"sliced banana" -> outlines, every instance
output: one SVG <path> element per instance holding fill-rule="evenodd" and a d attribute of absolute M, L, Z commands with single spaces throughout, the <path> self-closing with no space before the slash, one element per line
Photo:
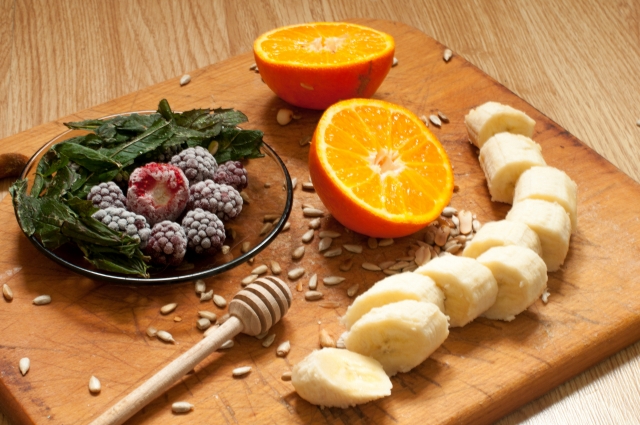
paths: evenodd
<path fill-rule="evenodd" d="M 536 254 L 541 255 L 542 251 L 540 241 L 536 233 L 524 223 L 506 220 L 499 220 L 501 221 L 488 222 L 483 225 L 470 242 L 468 242 L 462 254 L 464 257 L 476 258 L 489 249 L 496 246 L 519 245 L 533 250 Z"/>
<path fill-rule="evenodd" d="M 447 255 L 432 260 L 428 263 L 418 268 L 415 272 L 431 277 L 443 291 L 445 296 L 445 314 L 450 316 L 450 327 L 460 327 L 466 325 L 491 307 L 495 302 L 498 290 L 497 283 L 490 270 L 472 258 L 462 257 L 451 255 Z"/>
<path fill-rule="evenodd" d="M 506 132 L 523 135 L 529 138 L 532 138 L 535 123 L 536 122 L 523 112 L 513 108 L 513 107 L 495 102 L 488 102 L 471 110 L 465 117 L 465 122 L 471 143 L 481 148 L 488 139 L 497 133 Z"/>
<path fill-rule="evenodd" d="M 481 167 L 484 171 L 492 201 L 502 202 L 511 204 L 513 200 L 515 185 L 522 173 L 533 166 L 542 166 L 546 165 L 539 145 L 529 138 L 518 134 L 504 133 L 498 133 L 487 140 L 480 151 L 479 159 Z"/>
<path fill-rule="evenodd" d="M 347 310 L 345 316 L 341 319 L 347 329 L 350 329 L 356 321 L 373 308 L 400 301 L 407 300 L 412 300 L 428 302 L 435 304 L 444 313 L 444 294 L 431 278 L 417 273 L 408 272 L 389 276 L 381 280 L 375 284 L 368 290 L 358 296 Z"/>
<path fill-rule="evenodd" d="M 506 219 L 523 223 L 529 226 L 538 236 L 541 242 L 542 254 L 541 256 L 547 266 L 547 270 L 551 272 L 558 270 L 563 263 L 568 252 L 571 232 L 571 221 L 569 215 L 562 206 L 555 202 L 551 202 L 535 199 L 525 199 L 516 203 L 507 214 Z"/>
<path fill-rule="evenodd" d="M 525 247 L 514 245 L 495 247 L 485 252 L 477 258 L 478 262 L 490 269 L 498 284 L 498 292 L 496 302 L 481 315 L 490 319 L 509 321 L 514 320 L 516 315 L 524 311 L 542 295 L 547 286 L 547 269 L 544 262 L 537 253 Z"/>
<path fill-rule="evenodd" d="M 576 231 L 577 225 L 577 185 L 565 172 L 553 167 L 545 166 L 535 166 L 522 173 L 516 185 L 514 195 L 514 204 L 525 199 L 539 199 L 551 202 L 556 202 L 563 207 L 570 217 L 572 233 Z"/>
<path fill-rule="evenodd" d="M 315 350 L 300 362 L 294 366 L 292 370 L 291 381 L 296 391 L 302 398 L 315 405 L 326 407 L 336 407 L 345 408 L 378 399 L 391 394 L 392 383 L 379 362 L 374 359 L 348 350 L 333 348 L 325 348 L 321 350 Z"/>
<path fill-rule="evenodd" d="M 407 372 L 424 361 L 442 344 L 449 334 L 447 318 L 435 304 L 410 300 L 405 300 L 373 308 L 356 322 L 348 333 L 344 340 L 347 349 L 373 358 L 380 362 L 386 373 L 391 377 L 399 372 Z"/>

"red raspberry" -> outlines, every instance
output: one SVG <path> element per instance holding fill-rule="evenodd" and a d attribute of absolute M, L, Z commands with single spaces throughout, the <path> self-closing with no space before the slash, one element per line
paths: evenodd
<path fill-rule="evenodd" d="M 127 195 L 127 203 L 130 210 L 145 217 L 151 225 L 166 220 L 173 221 L 182 213 L 189 199 L 189 188 L 188 181 L 182 170 L 173 165 L 153 162 L 136 169 L 131 173 L 129 180 L 129 187 Z"/>

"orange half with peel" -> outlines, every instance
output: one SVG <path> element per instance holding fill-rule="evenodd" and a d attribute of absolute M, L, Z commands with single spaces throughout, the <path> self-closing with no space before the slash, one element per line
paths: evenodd
<path fill-rule="evenodd" d="M 363 98 L 372 96 L 383 81 L 392 65 L 395 48 L 394 40 L 390 35 L 361 25 L 339 22 L 317 22 L 281 27 L 261 35 L 254 41 L 254 56 L 262 79 L 279 97 L 295 106 L 314 109 L 323 109 L 340 100 L 358 97 Z"/>
<path fill-rule="evenodd" d="M 406 236 L 419 230 L 437 218 L 452 197 L 454 182 L 452 168 L 446 152 L 436 137 L 417 116 L 405 108 L 385 101 L 370 99 L 352 99 L 335 103 L 324 112 L 312 138 L 309 156 L 309 169 L 314 188 L 326 207 L 339 222 L 350 229 L 368 236 L 385 238 Z"/>

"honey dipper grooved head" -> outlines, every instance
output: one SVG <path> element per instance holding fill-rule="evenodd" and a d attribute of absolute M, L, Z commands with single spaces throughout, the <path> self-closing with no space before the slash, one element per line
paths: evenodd
<path fill-rule="evenodd" d="M 291 305 L 292 299 L 291 291 L 285 282 L 273 276 L 268 276 L 257 279 L 238 293 L 229 304 L 229 313 L 238 318 L 244 325 L 243 333 L 252 336 L 258 335 L 267 331 L 285 315 Z"/>

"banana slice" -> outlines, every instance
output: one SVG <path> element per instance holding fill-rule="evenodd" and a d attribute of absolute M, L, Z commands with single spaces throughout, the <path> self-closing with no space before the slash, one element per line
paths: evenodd
<path fill-rule="evenodd" d="M 509 212 L 506 217 L 507 220 L 521 222 L 529 226 L 538 236 L 541 242 L 542 254 L 542 258 L 547 266 L 547 270 L 551 272 L 557 270 L 563 264 L 568 251 L 571 232 L 571 221 L 568 213 L 557 202 L 551 202 L 535 199 L 525 199 L 516 203 Z"/>
<path fill-rule="evenodd" d="M 547 286 L 547 269 L 544 262 L 537 253 L 525 247 L 514 245 L 495 247 L 485 252 L 477 258 L 478 262 L 490 269 L 498 284 L 498 292 L 496 302 L 481 315 L 490 319 L 509 321 L 514 320 L 516 315 L 522 312 L 537 300 L 543 293 Z"/>
<path fill-rule="evenodd" d="M 389 276 L 376 283 L 368 290 L 356 298 L 352 304 L 347 310 L 345 316 L 341 319 L 347 329 L 351 329 L 354 323 L 373 308 L 400 301 L 407 300 L 423 301 L 435 304 L 444 313 L 444 294 L 431 278 L 417 273 L 409 272 Z"/>
<path fill-rule="evenodd" d="M 391 394 L 392 383 L 379 362 L 372 358 L 353 352 L 342 349 L 332 348 L 326 348 L 314 351 L 293 367 L 291 381 L 296 391 L 302 398 L 315 405 L 345 408 L 378 399 Z"/>
<path fill-rule="evenodd" d="M 490 270 L 475 260 L 470 258 L 451 255 L 447 255 L 432 260 L 428 263 L 418 268 L 415 272 L 431 277 L 443 291 L 445 296 L 445 314 L 450 316 L 450 327 L 460 327 L 466 325 L 491 307 L 495 301 L 498 290 L 497 283 Z"/>
<path fill-rule="evenodd" d="M 514 195 L 514 204 L 525 199 L 539 199 L 551 202 L 556 202 L 563 207 L 570 217 L 572 233 L 576 231 L 577 225 L 577 185 L 565 172 L 553 167 L 545 166 L 546 167 L 535 166 L 522 173 L 516 185 Z"/>
<path fill-rule="evenodd" d="M 488 139 L 497 133 L 506 132 L 523 135 L 529 138 L 532 137 L 535 124 L 535 121 L 523 112 L 513 108 L 513 107 L 495 102 L 488 102 L 471 110 L 465 117 L 465 122 L 471 143 L 481 148 Z"/>
<path fill-rule="evenodd" d="M 449 334 L 447 318 L 435 304 L 410 300 L 405 300 L 374 308 L 360 318 L 353 326 L 344 340 L 347 349 L 373 358 L 380 362 L 386 373 L 391 377 L 399 372 L 407 372 L 424 361 L 442 344 Z"/>
<path fill-rule="evenodd" d="M 541 147 L 532 140 L 522 135 L 507 133 L 498 133 L 487 140 L 480 151 L 479 160 L 486 177 L 492 201 L 502 202 L 512 204 L 515 186 L 521 174 L 528 169 L 534 166 L 546 164 L 541 153 Z"/>
<path fill-rule="evenodd" d="M 462 254 L 464 257 L 476 258 L 489 249 L 496 246 L 519 245 L 533 250 L 536 254 L 541 255 L 542 251 L 540 241 L 536 233 L 524 223 L 506 220 L 485 223 L 476 234 L 470 242 L 468 242 Z"/>

